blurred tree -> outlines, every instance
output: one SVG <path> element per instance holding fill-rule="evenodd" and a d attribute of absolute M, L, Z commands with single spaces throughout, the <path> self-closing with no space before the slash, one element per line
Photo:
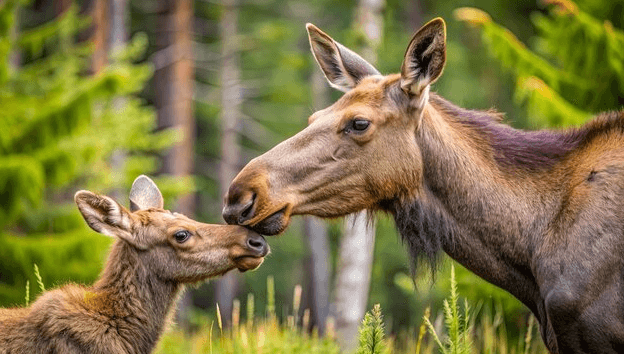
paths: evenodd
<path fill-rule="evenodd" d="M 303 223 L 304 227 L 303 231 L 307 242 L 307 253 L 304 261 L 305 275 L 304 284 L 305 288 L 303 309 L 309 308 L 311 313 L 311 318 L 308 329 L 317 328 L 320 335 L 325 333 L 327 318 L 329 314 L 330 285 L 331 275 L 330 263 L 331 259 L 330 248 L 327 227 L 323 220 L 316 217 L 306 216 Z"/>
<path fill-rule="evenodd" d="M 194 104 L 193 100 L 194 68 L 192 45 L 193 9 L 193 0 L 159 0 L 159 5 L 156 32 L 156 40 L 157 52 L 151 57 L 155 67 L 154 82 L 156 88 L 155 103 L 157 110 L 159 129 L 175 128 L 182 133 L 183 138 L 164 154 L 161 172 L 178 177 L 190 177 L 194 169 L 194 151 L 195 133 Z M 176 210 L 191 217 L 195 214 L 195 198 L 193 193 L 188 193 L 176 199 Z M 191 308 L 191 295 L 186 291 L 178 302 L 177 317 L 182 324 L 186 324 Z"/>
<path fill-rule="evenodd" d="M 193 152 L 195 137 L 195 125 L 193 113 L 193 93 L 194 71 L 192 44 L 193 2 L 189 0 L 176 1 L 172 0 L 160 0 L 156 36 L 157 51 L 152 58 L 155 69 L 154 77 L 156 89 L 155 101 L 160 129 L 174 127 L 182 133 L 183 138 L 168 151 L 163 158 L 163 172 L 179 177 L 186 177 L 192 175 L 194 162 Z M 194 195 L 189 193 L 176 201 L 177 210 L 190 216 L 194 213 Z"/>
<path fill-rule="evenodd" d="M 334 305 L 336 320 L 336 327 L 341 348 L 346 351 L 351 351 L 356 347 L 357 341 L 358 326 L 362 320 L 366 311 L 369 292 L 375 240 L 375 221 L 367 216 L 367 210 L 349 216 L 345 219 L 344 232 L 341 239 L 335 286 Z M 357 38 L 358 44 L 354 49 L 361 54 L 363 58 L 375 66 L 377 59 L 377 50 L 383 36 L 383 17 L 382 12 L 385 5 L 385 0 L 359 0 L 354 26 L 359 37 Z"/>
<path fill-rule="evenodd" d="M 240 151 L 238 139 L 240 127 L 240 118 L 242 114 L 242 89 L 240 80 L 240 46 L 238 32 L 239 2 L 235 0 L 225 0 L 222 2 L 223 10 L 220 22 L 221 46 L 221 108 L 220 112 L 221 120 L 221 161 L 219 167 L 219 176 L 220 194 L 225 197 L 229 185 L 240 169 Z M 233 301 L 238 292 L 240 276 L 238 272 L 230 272 L 217 280 L 215 286 L 217 302 L 221 311 L 223 322 L 226 327 L 231 326 Z"/>
<path fill-rule="evenodd" d="M 96 74 L 100 72 L 106 65 L 108 61 L 108 56 L 110 45 L 109 40 L 110 34 L 111 16 L 110 1 L 106 0 L 90 0 L 86 2 L 87 11 L 92 19 L 91 23 L 92 31 L 90 40 L 93 44 L 93 50 L 91 58 L 91 71 Z M 56 0 L 60 2 L 65 0 Z"/>
<path fill-rule="evenodd" d="M 75 208 L 72 198 L 77 183 L 82 188 L 105 192 L 117 186 L 111 177 L 111 166 L 106 162 L 114 150 L 121 147 L 129 152 L 128 161 L 123 170 L 123 184 L 127 189 L 138 174 L 154 171 L 156 161 L 148 155 L 171 145 L 177 137 L 170 131 L 151 133 L 155 126 L 154 112 L 135 96 L 152 72 L 148 66 L 131 64 L 133 60 L 141 55 L 146 44 L 145 36 L 136 36 L 116 65 L 103 68 L 97 76 L 84 76 L 90 67 L 90 43 L 76 44 L 74 37 L 88 26 L 89 20 L 79 16 L 76 6 L 70 5 L 54 20 L 38 25 L 23 19 L 30 19 L 31 10 L 17 0 L 6 0 L 0 6 L 0 119 L 4 127 L 0 131 L 0 201 L 0 292 L 0 303 L 5 305 L 22 303 L 26 279 L 34 285 L 33 264 L 38 264 L 45 282 L 51 286 L 69 279 L 81 282 L 91 282 L 97 275 L 101 265 L 100 260 L 110 241 L 90 231 Z M 167 198 L 179 188 L 168 179 L 159 179 Z M 121 113 L 112 108 L 113 97 L 126 97 L 127 107 Z M 21 66 L 10 65 L 9 61 L 15 50 L 20 52 Z M 15 21 L 17 12 L 22 16 L 22 21 Z M 17 23 L 23 25 L 23 29 L 14 29 Z"/>
<path fill-rule="evenodd" d="M 128 0 L 112 0 L 109 5 L 109 12 L 110 18 L 109 22 L 108 45 L 109 50 L 108 52 L 109 62 L 114 65 L 117 61 L 119 56 L 123 53 L 126 47 L 128 38 L 127 21 L 129 14 Z M 111 160 L 111 165 L 113 172 L 113 177 L 116 181 L 116 185 L 122 185 L 121 180 L 123 177 L 123 166 L 125 165 L 127 152 L 119 148 L 112 153 Z M 121 111 L 125 110 L 126 100 L 122 97 L 116 97 L 113 102 L 113 106 L 116 111 Z M 121 188 L 117 188 L 112 191 L 110 195 L 115 198 L 121 199 L 123 195 Z"/>

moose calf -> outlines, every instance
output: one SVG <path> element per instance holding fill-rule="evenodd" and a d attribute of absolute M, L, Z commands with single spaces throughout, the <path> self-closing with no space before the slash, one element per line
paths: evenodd
<path fill-rule="evenodd" d="M 88 353 L 93 354 L 116 353 L 147 353 L 151 352 L 164 328 L 184 283 L 192 283 L 221 275 L 234 268 L 244 271 L 257 268 L 262 262 L 269 249 L 263 237 L 240 226 L 212 225 L 200 223 L 182 215 L 164 210 L 162 195 L 152 180 L 145 176 L 140 176 L 134 181 L 130 194 L 130 211 L 109 198 L 86 191 L 76 192 L 75 201 L 89 226 L 97 232 L 118 238 L 111 250 L 108 260 L 99 280 L 90 288 L 71 284 L 45 293 L 28 308 L 0 309 L 0 354 L 69 353 Z"/>

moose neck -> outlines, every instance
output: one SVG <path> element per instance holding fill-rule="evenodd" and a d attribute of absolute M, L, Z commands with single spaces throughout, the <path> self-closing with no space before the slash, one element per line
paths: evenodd
<path fill-rule="evenodd" d="M 496 116 L 486 112 L 477 112 L 462 110 L 434 95 L 426 107 L 415 137 L 423 155 L 423 191 L 412 205 L 404 205 L 395 209 L 396 224 L 416 258 L 423 254 L 431 259 L 440 248 L 457 261 L 485 279 L 509 291 L 533 310 L 537 296 L 537 285 L 531 273 L 531 257 L 537 237 L 547 226 L 549 210 L 554 210 L 554 200 L 548 200 L 549 196 L 539 191 L 547 187 L 540 176 L 549 169 L 555 168 L 558 155 L 540 165 L 530 163 L 529 159 L 514 166 L 508 166 L 500 159 L 500 147 L 494 145 L 490 128 L 513 129 L 498 122 Z M 488 119 L 493 121 L 479 123 L 477 119 Z M 496 144 L 507 144 L 502 137 Z M 465 116 L 479 113 L 482 117 Z"/>
<path fill-rule="evenodd" d="M 154 347 L 164 328 L 182 285 L 161 279 L 140 260 L 148 254 L 137 250 L 124 241 L 119 240 L 113 245 L 109 258 L 100 278 L 93 287 L 93 300 L 90 304 L 97 310 L 110 311 L 110 313 L 106 313 L 112 322 L 116 322 L 117 331 L 124 340 L 137 346 L 141 353 L 150 353 Z M 126 330 L 121 332 L 120 327 Z M 88 301 L 87 296 L 84 301 Z"/>

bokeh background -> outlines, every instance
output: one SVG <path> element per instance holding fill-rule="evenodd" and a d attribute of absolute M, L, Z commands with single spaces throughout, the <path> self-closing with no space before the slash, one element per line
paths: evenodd
<path fill-rule="evenodd" d="M 311 22 L 376 65 L 382 73 L 398 72 L 406 46 L 415 30 L 434 17 L 443 17 L 447 24 L 447 63 L 443 76 L 431 89 L 462 107 L 506 111 L 506 121 L 519 128 L 530 129 L 579 125 L 599 111 L 620 109 L 624 100 L 624 0 L 465 0 L 451 1 L 417 0 L 148 0 L 3 0 L 0 4 L 0 306 L 23 306 L 28 282 L 31 300 L 37 296 L 35 263 L 47 288 L 71 281 L 89 285 L 98 276 L 111 240 L 88 229 L 72 202 L 74 192 L 83 188 L 114 196 L 124 205 L 131 182 L 141 173 L 153 176 L 165 196 L 166 207 L 204 222 L 221 223 L 222 198 L 231 180 L 246 162 L 305 127 L 309 115 L 342 95 L 328 87 L 310 52 L 304 24 Z M 335 300 L 343 265 L 344 221 L 296 218 L 285 234 L 268 239 L 273 251 L 259 270 L 243 274 L 232 272 L 224 278 L 194 287 L 179 300 L 176 331 L 186 337 L 213 325 L 218 313 L 224 330 L 239 323 L 239 312 L 263 318 L 273 303 L 276 324 L 327 335 L 346 351 L 355 346 L 354 334 L 346 329 L 357 327 L 365 311 L 381 303 L 386 331 L 396 351 L 410 348 L 410 337 L 417 339 L 427 307 L 431 319 L 442 332 L 442 300 L 449 296 L 451 261 L 442 256 L 434 279 L 424 268 L 412 276 L 410 260 L 390 217 L 377 215 L 372 261 L 362 265 L 371 278 L 352 291 L 365 294 L 365 306 L 351 308 Z M 510 352 L 524 348 L 530 313 L 517 300 L 455 264 L 459 292 L 472 306 L 473 330 L 481 352 Z M 162 352 L 175 352 L 176 341 L 170 338 Z M 485 344 L 487 332 L 502 338 Z M 530 340 L 539 351 L 539 338 Z M 253 307 L 247 303 L 253 293 Z"/>

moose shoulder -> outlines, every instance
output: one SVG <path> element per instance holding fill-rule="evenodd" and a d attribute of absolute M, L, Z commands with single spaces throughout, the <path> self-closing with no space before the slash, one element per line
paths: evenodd
<path fill-rule="evenodd" d="M 286 228 L 292 215 L 309 214 L 325 217 L 338 217 L 361 210 L 383 210 L 392 214 L 412 256 L 433 260 L 440 249 L 483 278 L 510 292 L 530 308 L 538 318 L 545 343 L 552 353 L 614 353 L 624 351 L 624 117 L 623 112 L 602 114 L 580 128 L 564 131 L 521 131 L 504 124 L 499 114 L 461 109 L 428 90 L 441 74 L 445 63 L 445 23 L 439 18 L 428 23 L 416 33 L 407 48 L 400 74 L 383 76 L 366 61 L 312 25 L 307 26 L 313 54 L 331 85 L 345 93 L 336 103 L 311 115 L 308 127 L 250 162 L 233 181 L 228 193 L 223 215 L 228 223 L 243 225 L 265 234 L 278 234 Z"/>

